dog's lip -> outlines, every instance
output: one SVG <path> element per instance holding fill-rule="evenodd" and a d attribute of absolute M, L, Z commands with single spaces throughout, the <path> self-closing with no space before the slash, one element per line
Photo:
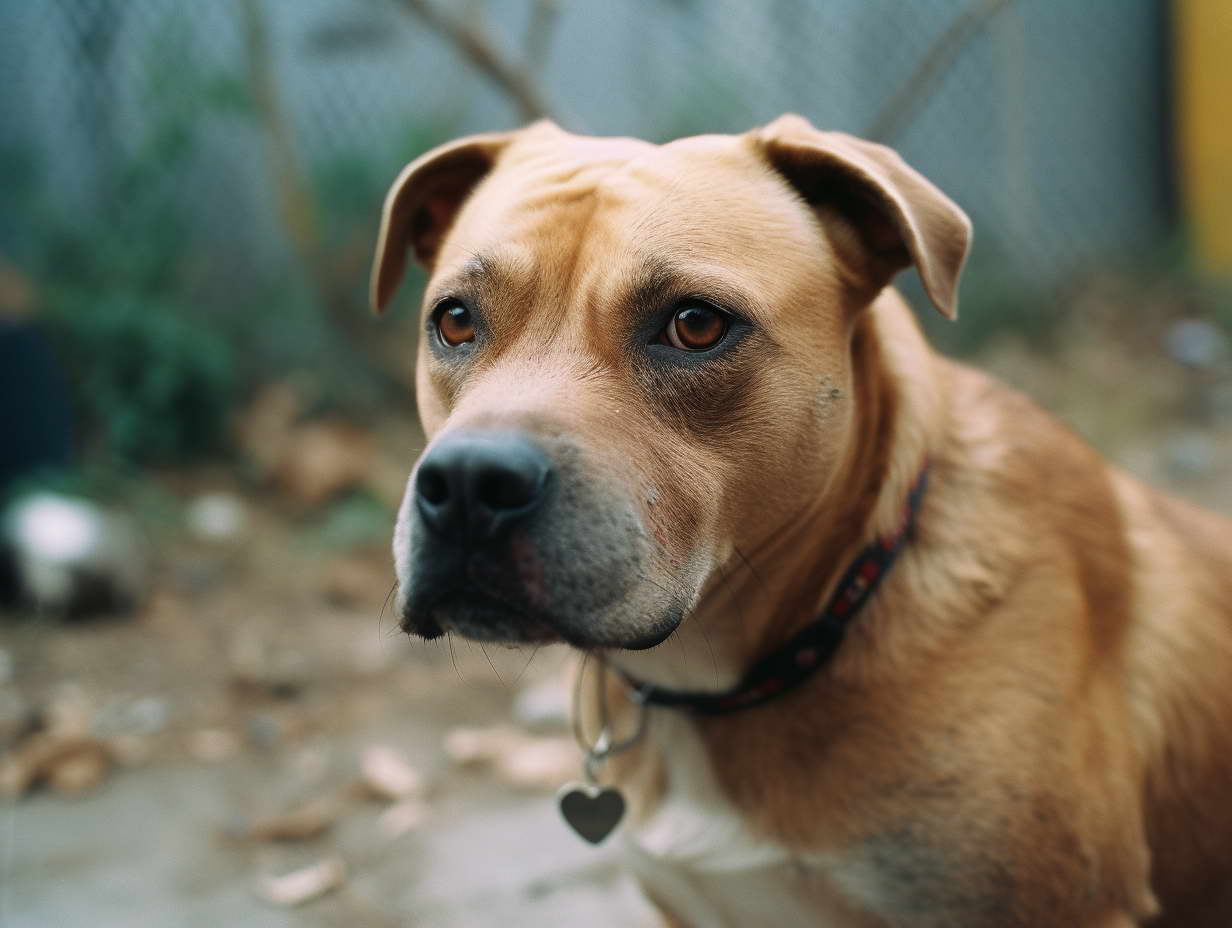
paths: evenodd
<path fill-rule="evenodd" d="M 638 651 L 647 650 L 656 647 L 666 641 L 676 630 L 678 623 L 669 623 L 665 628 L 653 630 L 650 634 L 633 639 L 620 645 L 621 650 Z"/>
<path fill-rule="evenodd" d="M 422 608 L 416 609 L 414 617 L 408 615 L 403 618 L 402 627 L 405 632 L 418 634 L 430 640 L 448 631 L 456 631 L 464 637 L 485 641 L 468 630 L 458 630 L 448 614 L 455 610 L 478 609 L 502 614 L 516 622 L 519 632 L 518 642 L 548 642 L 563 639 L 548 617 L 532 613 L 516 603 L 484 591 L 463 589 L 455 589 L 440 594 Z"/>
<path fill-rule="evenodd" d="M 455 589 L 439 595 L 423 608 L 405 616 L 401 624 L 403 631 L 431 640 L 453 630 L 467 639 L 517 643 L 542 643 L 561 642 L 581 650 L 601 648 L 635 651 L 646 650 L 660 645 L 674 633 L 680 622 L 671 620 L 659 624 L 651 632 L 628 639 L 599 638 L 579 634 L 551 616 L 528 610 L 519 604 L 481 590 Z M 499 613 L 516 622 L 519 632 L 517 639 L 476 635 L 473 628 L 459 629 L 448 614 L 453 610 L 470 607 Z"/>

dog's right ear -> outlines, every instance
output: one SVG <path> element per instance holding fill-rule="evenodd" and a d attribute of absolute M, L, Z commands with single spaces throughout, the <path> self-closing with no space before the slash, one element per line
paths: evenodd
<path fill-rule="evenodd" d="M 460 209 L 474 188 L 491 169 L 512 138 L 512 133 L 488 133 L 459 139 L 429 151 L 406 166 L 391 186 L 385 200 L 370 282 L 370 299 L 373 309 L 379 313 L 388 305 L 405 272 L 408 249 L 412 249 L 419 264 L 430 271 L 440 247 Z"/>

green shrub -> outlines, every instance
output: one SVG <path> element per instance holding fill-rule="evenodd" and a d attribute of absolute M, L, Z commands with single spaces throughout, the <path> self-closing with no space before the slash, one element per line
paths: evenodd
<path fill-rule="evenodd" d="M 47 317 L 82 414 L 106 455 L 127 466 L 174 463 L 219 448 L 235 389 L 234 364 L 231 347 L 206 326 L 167 301 L 136 293 L 72 291 L 60 294 Z"/>

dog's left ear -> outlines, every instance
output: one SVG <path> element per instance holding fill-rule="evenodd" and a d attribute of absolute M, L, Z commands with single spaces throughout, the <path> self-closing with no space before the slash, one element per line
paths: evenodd
<path fill-rule="evenodd" d="M 897 272 L 914 263 L 930 300 L 939 311 L 951 319 L 957 316 L 957 288 L 970 245 L 972 231 L 970 220 L 958 206 L 887 147 L 838 132 L 821 132 L 800 116 L 787 115 L 752 133 L 753 141 L 773 167 L 784 176 L 810 205 L 835 209 L 857 228 L 869 256 L 868 271 L 878 292 Z"/>
<path fill-rule="evenodd" d="M 491 133 L 466 137 L 433 149 L 407 165 L 393 183 L 385 199 L 370 285 L 370 301 L 375 311 L 380 312 L 387 306 L 405 272 L 408 250 L 412 250 L 421 266 L 431 269 L 439 249 L 459 210 L 475 187 L 491 170 L 500 154 L 510 142 L 513 133 Z"/>

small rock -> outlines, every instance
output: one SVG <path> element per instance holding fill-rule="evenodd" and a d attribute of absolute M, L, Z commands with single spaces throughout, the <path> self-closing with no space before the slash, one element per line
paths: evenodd
<path fill-rule="evenodd" d="M 141 698 L 132 703 L 125 714 L 130 727 L 134 731 L 140 734 L 150 735 L 159 732 L 166 726 L 170 716 L 170 710 L 166 701 L 159 698 L 150 696 Z"/>
<path fill-rule="evenodd" d="M 342 886 L 348 876 L 345 864 L 340 858 L 330 857 L 308 866 L 280 876 L 267 876 L 258 880 L 256 890 L 258 897 L 271 904 L 286 907 L 294 907 L 318 898 Z"/>
<path fill-rule="evenodd" d="M 233 494 L 222 492 L 202 494 L 191 502 L 186 513 L 186 525 L 191 534 L 203 541 L 219 543 L 235 539 L 243 532 L 247 521 L 246 510 L 241 500 Z"/>
<path fill-rule="evenodd" d="M 404 799 L 422 791 L 422 778 L 412 765 L 398 752 L 386 745 L 373 745 L 364 750 L 361 760 L 361 780 L 363 788 L 370 794 L 380 799 L 394 801 Z"/>
<path fill-rule="evenodd" d="M 18 499 L 0 518 L 0 535 L 12 553 L 19 595 L 49 614 L 80 615 L 131 609 L 145 594 L 148 578 L 145 546 L 135 521 L 124 513 L 107 511 L 88 500 L 41 491 Z"/>
<path fill-rule="evenodd" d="M 247 719 L 245 727 L 249 741 L 256 747 L 264 749 L 272 748 L 281 740 L 283 733 L 283 724 L 276 718 L 263 712 L 251 716 Z"/>
<path fill-rule="evenodd" d="M 1171 355 L 1180 362 L 1192 367 L 1206 368 L 1211 367 L 1226 357 L 1229 351 L 1228 336 L 1220 329 L 1211 323 L 1204 320 L 1191 318 L 1179 321 L 1172 325 L 1166 336 L 1166 345 Z"/>

